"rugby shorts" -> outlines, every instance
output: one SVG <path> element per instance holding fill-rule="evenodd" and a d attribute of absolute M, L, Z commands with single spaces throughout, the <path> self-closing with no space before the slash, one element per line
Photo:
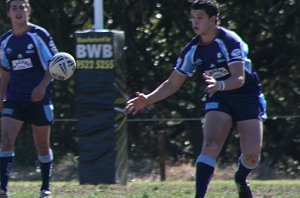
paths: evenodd
<path fill-rule="evenodd" d="M 232 117 L 233 121 L 240 121 L 252 119 L 257 119 L 264 120 L 267 118 L 266 111 L 266 102 L 264 96 L 261 94 L 260 96 L 252 95 L 231 95 L 213 96 L 209 98 L 209 97 L 206 98 L 205 107 L 205 113 L 209 112 L 210 111 L 220 111 L 230 115 Z"/>
<path fill-rule="evenodd" d="M 54 119 L 54 115 L 53 108 L 54 110 L 52 103 L 48 104 L 45 104 L 33 102 L 29 102 L 9 101 L 4 101 L 4 107 L 2 113 L 2 117 L 7 116 L 7 117 L 11 117 L 18 120 L 24 121 L 25 123 L 32 124 L 38 126 L 46 126 L 52 124 Z"/>

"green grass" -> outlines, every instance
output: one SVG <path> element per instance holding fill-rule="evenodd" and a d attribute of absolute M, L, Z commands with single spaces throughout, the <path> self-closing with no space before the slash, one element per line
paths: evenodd
<path fill-rule="evenodd" d="M 78 182 L 53 182 L 52 185 L 53 198 L 194 198 L 194 182 L 139 182 L 128 183 L 127 186 L 113 185 L 79 185 Z M 264 181 L 252 180 L 251 184 L 255 198 L 300 198 L 300 180 L 280 180 Z M 21 182 L 17 181 L 15 182 L 10 182 L 9 185 L 11 193 L 11 198 L 31 198 L 38 197 L 40 182 Z M 210 185 L 207 195 L 207 198 L 215 198 L 219 197 L 230 198 L 237 198 L 236 189 L 234 183 L 231 181 L 217 180 L 213 180 Z"/>

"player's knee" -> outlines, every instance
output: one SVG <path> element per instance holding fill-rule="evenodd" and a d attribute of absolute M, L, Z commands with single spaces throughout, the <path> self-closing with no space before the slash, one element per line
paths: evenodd
<path fill-rule="evenodd" d="M 13 150 L 14 146 L 14 144 L 12 140 L 8 139 L 3 139 L 1 142 L 1 150 L 8 151 L 9 150 Z"/>
<path fill-rule="evenodd" d="M 203 152 L 206 153 L 213 153 L 214 155 L 218 153 L 220 149 L 220 145 L 213 139 L 208 139 L 210 140 L 206 140 L 203 145 Z"/>
<path fill-rule="evenodd" d="M 258 166 L 260 159 L 260 155 L 258 154 L 247 154 L 243 153 L 242 158 L 243 161 L 245 165 L 249 166 L 247 167 L 256 168 Z"/>
<path fill-rule="evenodd" d="M 46 144 L 38 144 L 37 146 L 36 144 L 37 153 L 38 151 L 39 155 L 47 155 L 49 151 L 49 146 Z"/>

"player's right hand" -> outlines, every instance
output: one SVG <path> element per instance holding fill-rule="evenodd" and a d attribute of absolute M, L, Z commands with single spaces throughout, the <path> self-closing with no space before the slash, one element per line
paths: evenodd
<path fill-rule="evenodd" d="M 3 109 L 3 101 L 1 99 L 0 104 L 0 113 L 2 113 Z"/>
<path fill-rule="evenodd" d="M 212 76 L 206 75 L 208 74 L 203 73 L 203 75 L 202 75 L 207 85 L 205 89 L 205 91 L 208 95 L 210 97 L 215 93 L 218 91 L 219 91 L 219 87 L 217 82 L 216 79 L 215 80 Z"/>
<path fill-rule="evenodd" d="M 128 114 L 132 114 L 134 115 L 136 114 L 142 109 L 148 105 L 148 101 L 146 95 L 142 93 L 138 92 L 136 92 L 136 97 L 127 101 L 126 105 L 125 110 Z"/>

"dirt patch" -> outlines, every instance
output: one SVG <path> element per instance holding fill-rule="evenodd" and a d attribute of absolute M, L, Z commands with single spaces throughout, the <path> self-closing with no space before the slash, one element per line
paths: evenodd
<path fill-rule="evenodd" d="M 127 180 L 128 182 L 151 181 L 160 181 L 162 178 L 162 173 L 158 162 L 153 161 L 146 159 L 134 161 L 128 159 L 128 171 Z M 52 181 L 78 181 L 78 163 L 76 158 L 68 158 L 63 160 L 59 163 L 55 163 L 53 166 Z M 165 181 L 193 181 L 195 177 L 195 167 L 191 164 L 181 164 L 177 165 L 165 165 Z M 40 171 L 38 166 L 31 167 L 27 167 L 15 166 L 11 174 L 11 181 L 27 181 L 40 180 Z M 287 175 L 279 172 L 262 164 L 250 175 L 251 178 L 263 180 L 278 179 L 295 179 Z M 231 180 L 234 172 L 236 168 L 236 164 L 231 164 L 233 165 L 222 167 L 218 166 L 215 170 L 214 175 L 214 179 L 218 179 Z M 297 176 L 293 175 L 299 178 L 300 175 Z"/>
<path fill-rule="evenodd" d="M 53 165 L 52 178 L 51 176 L 52 181 L 74 181 L 78 180 L 78 173 L 77 164 L 70 160 L 70 161 L 65 160 L 61 163 L 57 163 Z M 29 181 L 40 180 L 40 170 L 38 165 L 31 167 L 14 166 L 11 175 L 11 180 L 14 181 Z"/>

